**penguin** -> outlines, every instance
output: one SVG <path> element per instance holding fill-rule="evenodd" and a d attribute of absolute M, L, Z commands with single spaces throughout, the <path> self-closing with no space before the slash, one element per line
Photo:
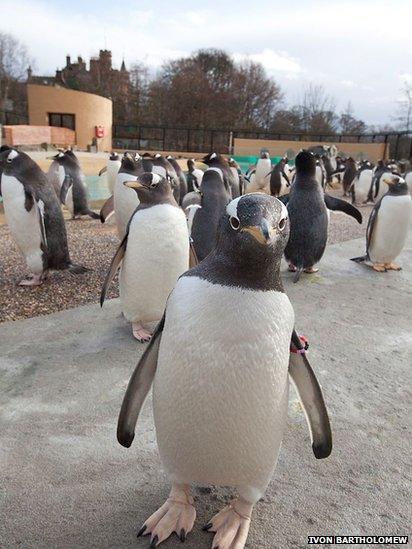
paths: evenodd
<path fill-rule="evenodd" d="M 318 182 L 324 191 L 326 186 L 327 176 L 323 161 L 323 157 L 319 157 L 321 156 L 315 154 L 316 166 L 315 177 Z"/>
<path fill-rule="evenodd" d="M 350 156 L 346 161 L 342 184 L 343 190 L 343 197 L 348 196 L 353 182 L 357 174 L 357 166 L 355 160 Z"/>
<path fill-rule="evenodd" d="M 243 195 L 245 192 L 246 184 L 246 180 L 243 174 L 239 165 L 235 159 L 231 157 L 231 158 L 228 159 L 228 163 L 233 176 L 236 182 L 236 185 L 239 189 L 239 195 Z"/>
<path fill-rule="evenodd" d="M 188 185 L 187 181 L 186 176 L 180 165 L 177 161 L 173 155 L 169 155 L 165 158 L 171 165 L 175 171 L 176 174 L 179 180 L 179 204 L 181 204 L 184 197 L 188 191 Z"/>
<path fill-rule="evenodd" d="M 60 151 L 54 156 L 46 158 L 53 161 L 52 162 L 46 174 L 48 180 L 52 185 L 59 200 L 61 203 L 61 189 L 66 176 L 64 168 L 58 161 L 57 163 L 57 158 L 64 158 L 64 151 Z"/>
<path fill-rule="evenodd" d="M 110 155 L 106 166 L 101 169 L 98 175 L 101 177 L 106 172 L 107 183 L 108 189 L 111 195 L 113 194 L 115 184 L 117 175 L 121 165 L 121 161 L 119 155 L 113 151 Z"/>
<path fill-rule="evenodd" d="M 119 283 L 120 297 L 124 316 L 131 323 L 134 337 L 141 342 L 149 341 L 152 333 L 146 328 L 145 324 L 160 320 L 162 316 L 168 296 L 180 275 L 189 268 L 189 236 L 185 215 L 175 200 L 172 191 L 170 180 L 155 173 L 145 172 L 132 181 L 126 181 L 125 185 L 139 195 L 139 203 L 128 224 L 127 231 L 113 259 L 101 292 L 101 305 L 103 305 L 108 288 L 118 268 L 122 264 Z"/>
<path fill-rule="evenodd" d="M 172 187 L 173 194 L 177 203 L 180 204 L 180 182 L 177 174 L 175 169 L 170 162 L 159 153 L 158 153 L 153 156 L 152 160 L 153 164 L 153 171 L 159 174 L 163 177 L 169 177 Z"/>
<path fill-rule="evenodd" d="M 202 261 L 214 247 L 218 224 L 222 214 L 227 204 L 231 200 L 230 188 L 224 184 L 223 175 L 221 171 L 215 168 L 210 168 L 204 172 L 201 195 L 200 208 L 197 208 L 193 216 L 190 235 L 192 239 L 194 248 L 199 261 Z"/>
<path fill-rule="evenodd" d="M 315 177 L 316 169 L 316 161 L 313 154 L 304 150 L 298 154 L 295 161 L 296 171 L 296 178 L 288 195 L 282 197 L 282 201 L 287 204 L 291 224 L 289 240 L 285 249 L 285 256 L 289 264 L 289 270 L 296 273 L 294 282 L 298 281 L 303 270 L 307 273 L 314 273 L 319 270 L 313 266 L 322 258 L 327 243 L 329 216 L 328 210 L 336 210 L 341 211 L 353 217 L 361 224 L 362 216 L 358 209 L 345 201 L 331 196 L 324 192 Z"/>
<path fill-rule="evenodd" d="M 379 272 L 384 272 L 388 270 L 400 270 L 401 267 L 393 263 L 397 256 L 401 253 L 407 237 L 412 208 L 412 200 L 405 180 L 396 174 L 385 174 L 388 187 L 388 191 L 374 206 L 369 219 L 366 234 L 366 255 L 351 259 L 356 262 L 362 262 Z"/>
<path fill-rule="evenodd" d="M 222 174 L 223 181 L 225 186 L 228 190 L 232 198 L 240 196 L 240 190 L 238 180 L 234 176 L 231 170 L 227 159 L 223 156 L 215 152 L 212 152 L 205 156 L 202 161 L 211 169 L 215 169 Z"/>
<path fill-rule="evenodd" d="M 23 286 L 36 286 L 42 283 L 51 269 L 60 270 L 68 269 L 74 273 L 83 273 L 88 270 L 82 266 L 73 264 L 70 258 L 67 241 L 66 229 L 60 205 L 52 185 L 37 164 L 26 154 L 15 149 L 9 149 L 0 153 L 0 186 L 3 199 L 5 216 L 12 235 L 26 262 L 31 273 L 29 277 L 22 280 L 19 284 Z"/>
<path fill-rule="evenodd" d="M 287 157 L 283 157 L 275 166 L 272 171 L 270 177 L 270 194 L 276 197 L 284 195 L 288 193 L 290 188 L 290 181 L 288 177 L 285 172 L 285 167 L 288 161 Z"/>
<path fill-rule="evenodd" d="M 321 156 L 321 161 L 324 172 L 324 182 L 322 186 L 325 189 L 327 185 L 331 185 L 332 181 L 332 177 L 333 173 L 336 168 L 336 158 L 333 157 L 333 159 L 327 154 Z"/>
<path fill-rule="evenodd" d="M 151 159 L 143 158 L 137 153 L 132 153 L 128 151 L 124 153 L 119 171 L 117 176 L 112 201 L 110 197 L 100 212 L 102 222 L 104 222 L 114 210 L 115 214 L 118 235 L 121 240 L 125 237 L 129 221 L 133 213 L 139 205 L 139 199 L 136 192 L 132 189 L 124 185 L 125 182 L 136 179 L 138 175 L 152 170 L 153 166 Z"/>
<path fill-rule="evenodd" d="M 368 197 L 370 196 L 373 180 L 373 168 L 372 164 L 368 161 L 363 161 L 360 166 L 350 188 L 351 198 L 352 204 L 366 205 L 368 201 Z"/>
<path fill-rule="evenodd" d="M 60 152 L 53 157 L 53 161 L 58 165 L 58 170 L 60 186 L 60 192 L 59 196 L 62 204 L 66 205 L 71 214 L 73 220 L 79 216 L 87 215 L 94 219 L 100 219 L 100 215 L 90 209 L 89 204 L 87 189 L 84 176 L 77 158 L 73 151 L 66 151 L 63 153 Z M 50 167 L 49 173 L 52 171 Z"/>
<path fill-rule="evenodd" d="M 280 273 L 281 258 L 288 235 L 287 210 L 278 199 L 264 194 L 249 194 L 233 200 L 227 205 L 221 218 L 215 247 L 206 259 L 180 277 L 167 302 L 164 315 L 130 379 L 118 418 L 117 439 L 122 446 L 131 447 L 139 412 L 152 384 L 154 420 L 160 457 L 167 476 L 172 485 L 170 494 L 164 505 L 145 521 L 137 535 L 151 535 L 151 547 L 156 547 L 175 531 L 183 542 L 194 525 L 196 514 L 191 489 L 191 483 L 221 485 L 236 488 L 239 494 L 202 528 L 214 535 L 212 548 L 243 549 L 246 543 L 253 507 L 264 494 L 274 472 L 287 418 L 289 379 L 294 383 L 305 411 L 312 439 L 312 451 L 317 459 L 327 458 L 332 450 L 332 432 L 322 392 L 301 339 L 296 332 L 293 307 L 283 289 Z"/>
<path fill-rule="evenodd" d="M 268 193 L 270 184 L 270 175 L 272 168 L 270 156 L 268 151 L 262 151 L 260 157 L 257 162 L 253 177 L 249 177 L 250 183 L 247 188 L 247 192 L 250 193 L 261 191 Z"/>
<path fill-rule="evenodd" d="M 196 191 L 196 192 L 200 190 L 202 180 L 204 171 L 195 167 L 195 159 L 188 159 L 187 162 L 188 172 L 187 176 L 188 188 L 188 192 Z"/>

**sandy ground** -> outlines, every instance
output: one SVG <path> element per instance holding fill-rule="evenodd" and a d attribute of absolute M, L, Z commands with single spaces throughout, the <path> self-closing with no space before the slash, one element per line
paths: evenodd
<path fill-rule="evenodd" d="M 42 315 L 85 304 L 98 302 L 101 288 L 112 258 L 119 243 L 113 219 L 103 225 L 98 221 L 85 217 L 78 220 L 66 220 L 70 251 L 73 262 L 83 265 L 89 269 L 87 273 L 75 276 L 67 271 L 52 272 L 42 286 L 33 288 L 23 288 L 16 284 L 27 272 L 25 262 L 11 236 L 7 225 L 0 226 L 0 322 Z M 365 220 L 361 226 L 352 218 L 338 212 L 331 212 L 329 239 L 330 244 L 363 236 L 371 207 L 366 207 L 361 209 Z M 117 278 L 109 291 L 109 297 L 116 297 L 118 293 Z"/>

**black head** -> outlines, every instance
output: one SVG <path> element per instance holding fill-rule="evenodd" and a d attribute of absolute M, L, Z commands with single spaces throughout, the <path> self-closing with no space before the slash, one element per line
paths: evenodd
<path fill-rule="evenodd" d="M 301 175 L 306 176 L 315 176 L 316 170 L 316 160 L 314 155 L 310 152 L 306 150 L 302 150 L 296 157 L 295 162 L 296 172 L 297 176 Z"/>
<path fill-rule="evenodd" d="M 164 203 L 173 203 L 174 201 L 171 186 L 169 179 L 153 172 L 144 172 L 134 180 L 125 182 L 124 185 L 135 190 L 139 198 L 140 204 L 153 205 Z"/>
<path fill-rule="evenodd" d="M 110 155 L 109 159 L 112 161 L 116 161 L 119 160 L 119 155 L 117 153 L 113 152 Z"/>
<path fill-rule="evenodd" d="M 260 154 L 260 158 L 263 159 L 270 159 L 270 155 L 268 151 L 266 150 L 262 150 Z"/>
<path fill-rule="evenodd" d="M 141 160 L 141 156 L 137 153 L 125 152 L 122 159 L 121 163 L 121 167 L 120 170 L 123 171 L 133 173 L 138 167 Z"/>
<path fill-rule="evenodd" d="M 0 168 L 3 172 L 5 170 L 8 172 L 12 172 L 14 167 L 21 162 L 22 159 L 27 156 L 23 153 L 20 153 L 15 149 L 9 147 L 0 151 Z"/>
<path fill-rule="evenodd" d="M 227 206 L 219 227 L 217 243 L 217 248 L 234 254 L 240 258 L 261 257 L 276 257 L 280 259 L 287 242 L 289 231 L 288 215 L 286 207 L 278 199 L 262 193 L 252 193 L 232 200 Z"/>
<path fill-rule="evenodd" d="M 214 283 L 260 290 L 272 290 L 283 291 L 280 275 L 280 262 L 289 236 L 289 226 L 287 210 L 283 203 L 274 197 L 261 193 L 252 193 L 237 198 L 229 202 L 220 220 L 214 249 L 198 266 L 188 272 L 188 276 L 198 276 Z"/>
<path fill-rule="evenodd" d="M 228 166 L 227 161 L 221 154 L 215 152 L 211 152 L 202 159 L 202 160 L 205 164 L 209 166 L 220 165 L 224 165 Z"/>
<path fill-rule="evenodd" d="M 7 145 L 2 145 L 0 148 L 0 153 L 5 152 L 3 151 L 12 150 L 10 149 L 12 148 Z"/>

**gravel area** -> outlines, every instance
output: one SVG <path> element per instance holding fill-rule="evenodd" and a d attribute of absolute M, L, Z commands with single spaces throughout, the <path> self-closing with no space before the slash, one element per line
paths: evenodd
<path fill-rule="evenodd" d="M 0 322 L 47 314 L 85 304 L 98 302 L 103 281 L 119 242 L 113 219 L 103 225 L 98 221 L 86 217 L 78 220 L 67 220 L 66 224 L 72 261 L 86 266 L 90 271 L 80 275 L 74 275 L 66 271 L 56 271 L 51 273 L 46 281 L 40 287 L 28 288 L 19 287 L 16 283 L 28 272 L 25 263 L 11 236 L 7 225 L 0 225 Z M 335 243 L 365 236 L 365 227 L 372 207 L 368 206 L 361 209 L 364 219 L 363 224 L 359 225 L 354 219 L 341 213 L 331 213 L 329 236 L 329 243 Z M 113 283 L 108 294 L 108 298 L 118 297 L 117 278 Z M 339 192 L 334 191 L 330 193 L 339 196 Z"/>

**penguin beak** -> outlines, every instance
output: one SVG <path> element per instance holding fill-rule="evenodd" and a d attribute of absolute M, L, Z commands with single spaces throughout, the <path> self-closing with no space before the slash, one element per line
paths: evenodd
<path fill-rule="evenodd" d="M 248 226 L 243 228 L 241 232 L 247 232 L 253 236 L 260 244 L 267 245 L 272 241 L 273 230 L 272 230 L 268 221 L 264 217 L 260 224 L 255 226 Z"/>
<path fill-rule="evenodd" d="M 132 181 L 128 181 L 124 182 L 124 185 L 130 188 L 134 189 L 138 189 L 144 187 L 138 180 L 130 180 Z"/>

